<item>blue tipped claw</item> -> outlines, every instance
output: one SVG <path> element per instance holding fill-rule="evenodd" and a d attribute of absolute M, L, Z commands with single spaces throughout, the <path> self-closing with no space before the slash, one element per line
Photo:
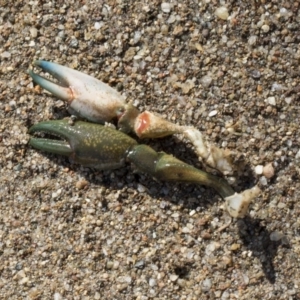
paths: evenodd
<path fill-rule="evenodd" d="M 59 83 L 56 83 L 39 75 L 31 70 L 27 71 L 33 80 L 43 88 L 47 90 L 58 98 L 67 102 L 69 106 L 70 113 L 86 119 L 93 122 L 100 123 L 108 122 L 117 117 L 117 114 L 120 109 L 122 110 L 125 104 L 125 99 L 115 90 L 106 84 L 88 75 L 64 66 L 54 63 L 42 60 L 34 61 L 34 65 L 51 74 Z"/>

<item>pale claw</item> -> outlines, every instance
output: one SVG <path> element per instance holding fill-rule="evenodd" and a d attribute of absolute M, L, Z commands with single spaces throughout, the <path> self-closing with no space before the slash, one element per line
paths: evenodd
<path fill-rule="evenodd" d="M 101 123 L 108 122 L 115 118 L 123 112 L 125 104 L 125 100 L 123 96 L 115 90 L 106 84 L 88 75 L 64 66 L 55 63 L 39 60 L 34 62 L 34 65 L 39 67 L 44 71 L 50 73 L 54 78 L 58 80 L 58 84 L 55 83 L 35 73 L 31 70 L 28 71 L 29 74 L 37 84 L 62 100 L 68 102 L 70 113 L 94 122 Z"/>

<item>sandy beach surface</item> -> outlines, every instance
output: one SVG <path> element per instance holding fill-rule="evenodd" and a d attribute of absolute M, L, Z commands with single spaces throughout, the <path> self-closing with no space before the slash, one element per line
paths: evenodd
<path fill-rule="evenodd" d="M 110 1 L 10 1 L 0 0 L 0 295 L 0 299 L 83 299 L 187 299 L 275 299 L 300 300 L 300 166 L 300 111 L 299 107 L 300 15 L 298 1 L 217 1 L 213 0 L 135 1 L 118 0 Z M 98 171 L 72 163 L 66 158 L 37 151 L 28 145 L 30 126 L 41 121 L 69 117 L 65 103 L 34 84 L 27 72 L 36 58 L 52 61 L 92 75 L 118 90 L 139 109 L 155 112 L 173 122 L 198 128 L 209 141 L 222 148 L 229 148 L 245 158 L 249 166 L 239 178 L 227 178 L 238 192 L 258 184 L 263 191 L 250 207 L 249 214 L 243 219 L 232 219 L 222 207 L 223 201 L 212 189 L 194 185 L 158 182 L 146 174 L 134 173 L 130 165 L 111 171 Z M 143 141 L 158 151 L 165 151 L 198 168 L 204 168 L 195 155 L 192 145 L 178 135 L 164 139 Z"/>

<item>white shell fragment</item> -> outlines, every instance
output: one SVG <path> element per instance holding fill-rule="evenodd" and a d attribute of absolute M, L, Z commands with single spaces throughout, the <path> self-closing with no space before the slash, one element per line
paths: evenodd
<path fill-rule="evenodd" d="M 253 199 L 258 196 L 261 191 L 258 186 L 254 186 L 253 188 L 249 189 L 246 190 L 241 193 L 236 193 L 233 195 L 225 198 L 225 206 L 228 212 L 231 216 L 236 218 L 240 218 L 244 217 L 247 213 L 248 212 L 248 208 Z"/>

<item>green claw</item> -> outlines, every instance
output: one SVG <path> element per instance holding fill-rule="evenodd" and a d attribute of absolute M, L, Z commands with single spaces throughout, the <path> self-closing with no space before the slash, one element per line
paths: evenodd
<path fill-rule="evenodd" d="M 59 120 L 57 121 L 48 121 L 39 123 L 33 126 L 29 130 L 30 134 L 42 132 L 61 138 L 63 140 L 57 140 L 33 138 L 30 139 L 29 144 L 38 149 L 53 153 L 65 155 L 71 158 L 74 162 L 82 164 L 86 166 L 101 169 L 113 169 L 121 167 L 125 163 L 126 155 L 126 151 L 138 143 L 135 140 L 124 134 L 116 130 L 97 124 L 78 121 L 73 125 L 71 125 L 65 120 Z"/>
<path fill-rule="evenodd" d="M 50 121 L 42 122 L 31 127 L 29 133 L 43 132 L 56 136 L 64 140 L 58 140 L 31 138 L 29 143 L 35 148 L 49 152 L 64 155 L 69 157 L 75 162 L 90 167 L 101 169 L 112 169 L 121 167 L 127 159 L 134 164 L 138 170 L 147 173 L 160 180 L 169 181 L 193 183 L 204 185 L 214 188 L 223 198 L 233 195 L 234 191 L 225 180 L 195 168 L 163 152 L 157 152 L 145 145 L 138 145 L 136 141 L 125 134 L 114 129 L 97 124 L 78 121 L 72 126 L 65 120 L 60 121 Z"/>

